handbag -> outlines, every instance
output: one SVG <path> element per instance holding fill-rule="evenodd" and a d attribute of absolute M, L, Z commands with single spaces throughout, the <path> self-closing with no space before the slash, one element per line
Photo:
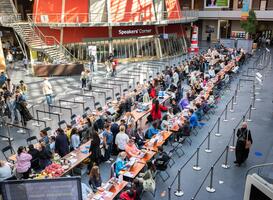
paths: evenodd
<path fill-rule="evenodd" d="M 245 145 L 245 149 L 250 149 L 250 148 L 252 144 L 248 137 L 249 133 L 249 131 L 247 131 L 247 135 Z"/>

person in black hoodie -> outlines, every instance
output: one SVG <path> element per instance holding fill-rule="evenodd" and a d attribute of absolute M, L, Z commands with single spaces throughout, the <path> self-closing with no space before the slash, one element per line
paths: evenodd
<path fill-rule="evenodd" d="M 39 162 L 41 169 L 46 169 L 44 168 L 51 164 L 52 153 L 51 153 L 49 148 L 47 147 L 46 146 L 44 142 L 41 143 L 41 148 L 39 154 Z"/>
<path fill-rule="evenodd" d="M 29 151 L 28 149 L 28 153 L 32 156 L 31 163 L 31 168 L 36 171 L 37 169 L 38 171 L 40 167 L 39 162 L 39 151 L 36 149 L 35 149 L 33 144 L 30 144 L 28 147 Z"/>
<path fill-rule="evenodd" d="M 59 154 L 61 156 L 59 157 L 64 157 L 65 155 L 69 153 L 69 142 L 68 138 L 64 132 L 61 128 L 58 128 L 56 132 L 57 132 L 57 134 L 55 144 L 55 152 Z"/>

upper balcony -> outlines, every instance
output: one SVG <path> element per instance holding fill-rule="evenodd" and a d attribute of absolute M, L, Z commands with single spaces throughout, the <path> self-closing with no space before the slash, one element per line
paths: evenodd
<path fill-rule="evenodd" d="M 206 10 L 202 11 L 199 11 L 199 19 L 223 19 L 236 20 L 240 20 L 241 18 L 241 10 Z M 273 10 L 262 10 L 264 11 L 259 10 L 255 10 L 257 20 L 262 21 L 268 21 L 273 19 Z"/>
<path fill-rule="evenodd" d="M 130 13 L 82 13 L 64 14 L 60 13 L 52 14 L 42 14 L 28 15 L 29 20 L 33 21 L 37 26 L 64 27 L 80 27 L 103 26 L 121 26 L 144 25 L 162 25 L 166 24 L 187 23 L 193 22 L 198 20 L 198 10 L 184 10 L 182 11 L 172 12 L 150 13 L 136 13 L 138 12 Z"/>

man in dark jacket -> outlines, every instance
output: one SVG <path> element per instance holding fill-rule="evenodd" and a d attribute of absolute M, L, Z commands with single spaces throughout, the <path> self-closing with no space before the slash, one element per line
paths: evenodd
<path fill-rule="evenodd" d="M 57 131 L 57 135 L 55 143 L 55 151 L 62 157 L 69 153 L 69 142 L 68 138 L 64 132 L 61 128 L 58 128 Z"/>

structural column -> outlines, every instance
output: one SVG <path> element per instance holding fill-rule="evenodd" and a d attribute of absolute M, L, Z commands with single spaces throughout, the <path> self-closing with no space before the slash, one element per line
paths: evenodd
<path fill-rule="evenodd" d="M 113 53 L 113 43 L 112 30 L 112 26 L 109 26 L 108 28 L 109 42 L 109 54 L 112 53 Z"/>

